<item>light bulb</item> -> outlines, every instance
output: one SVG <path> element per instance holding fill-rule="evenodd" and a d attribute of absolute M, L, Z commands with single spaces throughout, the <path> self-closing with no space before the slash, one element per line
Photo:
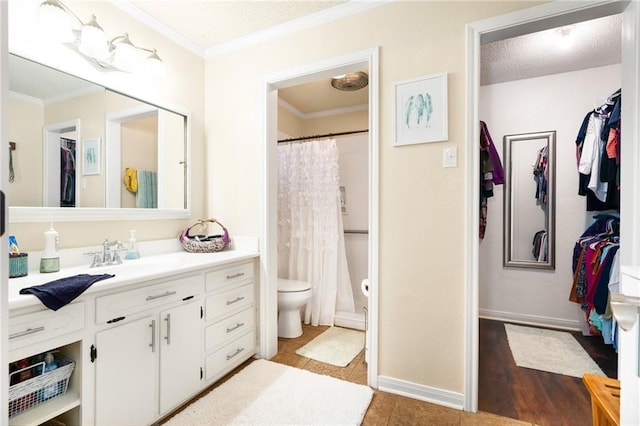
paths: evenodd
<path fill-rule="evenodd" d="M 67 42 L 71 42 L 75 39 L 72 30 L 72 22 L 71 18 L 62 5 L 58 0 L 46 0 L 39 6 L 38 13 L 40 28 L 43 34 L 47 39 L 62 43 Z"/>
<path fill-rule="evenodd" d="M 97 23 L 95 15 L 92 15 L 91 21 L 83 25 L 81 32 L 79 50 L 84 54 L 93 58 L 100 59 L 106 59 L 109 55 L 108 43 L 103 29 Z"/>
<path fill-rule="evenodd" d="M 144 67 L 145 67 L 145 74 L 157 84 L 160 84 L 164 82 L 166 76 L 166 72 L 164 64 L 157 54 L 157 51 L 154 49 L 151 55 L 146 59 Z"/>
<path fill-rule="evenodd" d="M 117 39 L 118 41 L 114 44 L 113 57 L 113 66 L 127 72 L 133 72 L 138 64 L 138 52 L 137 50 L 130 40 L 127 33 Z"/>

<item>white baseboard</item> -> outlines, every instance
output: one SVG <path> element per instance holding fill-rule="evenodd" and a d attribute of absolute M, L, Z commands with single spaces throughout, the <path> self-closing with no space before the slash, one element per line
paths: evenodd
<path fill-rule="evenodd" d="M 479 314 L 480 318 L 504 321 L 509 322 L 552 328 L 575 331 L 581 331 L 579 320 L 571 320 L 523 314 L 499 311 L 480 309 Z"/>
<path fill-rule="evenodd" d="M 336 326 L 348 328 L 365 331 L 365 318 L 364 313 L 357 313 L 337 311 L 334 317 L 334 325 Z"/>
<path fill-rule="evenodd" d="M 402 380 L 384 376 L 378 376 L 378 390 L 415 399 L 443 406 L 454 409 L 463 410 L 464 402 L 464 395 L 461 393 L 449 391 L 413 383 Z"/>

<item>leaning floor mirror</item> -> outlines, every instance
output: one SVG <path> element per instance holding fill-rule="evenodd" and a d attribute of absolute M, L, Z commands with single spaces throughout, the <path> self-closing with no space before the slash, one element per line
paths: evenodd
<path fill-rule="evenodd" d="M 505 179 L 504 196 L 504 225 L 503 264 L 507 267 L 514 267 L 548 269 L 555 269 L 555 149 L 556 131 L 546 131 L 542 132 L 508 135 L 504 136 Z"/>

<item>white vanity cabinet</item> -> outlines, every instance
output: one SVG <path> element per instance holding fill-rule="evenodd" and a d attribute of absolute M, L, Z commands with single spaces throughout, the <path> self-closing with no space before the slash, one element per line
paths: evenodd
<path fill-rule="evenodd" d="M 9 359 L 13 362 L 47 352 L 53 352 L 74 361 L 76 371 L 82 367 L 81 352 L 82 331 L 85 326 L 85 302 L 77 302 L 67 305 L 55 312 L 47 309 L 30 310 L 26 312 L 16 311 L 10 313 L 9 330 Z M 80 417 L 78 408 L 81 404 L 81 383 L 71 374 L 71 381 L 66 374 L 66 379 L 58 376 L 58 380 L 66 380 L 68 387 L 64 394 L 47 401 L 41 399 L 46 391 L 40 383 L 51 383 L 51 379 L 45 380 L 44 375 L 31 378 L 28 397 L 10 398 L 14 401 L 8 405 L 10 414 L 17 414 L 9 419 L 9 425 L 37 425 L 61 415 L 73 423 L 78 425 Z M 18 407 L 20 398 L 32 407 Z"/>
<path fill-rule="evenodd" d="M 124 425 L 133 426 L 154 424 L 256 353 L 257 252 L 226 251 L 221 253 L 194 255 L 184 252 L 144 259 L 155 267 L 151 268 L 142 263 L 138 274 L 133 263 L 123 265 L 123 272 L 118 274 L 118 266 L 113 267 L 115 277 L 95 284 L 73 302 L 56 311 L 48 310 L 33 296 L 19 295 L 17 290 L 49 278 L 36 275 L 9 281 L 15 286 L 9 302 L 9 361 L 14 362 L 52 351 L 75 362 L 75 368 L 70 376 L 67 392 L 13 416 L 8 425 L 38 425 L 53 419 L 69 425 L 108 426 Z"/>
<path fill-rule="evenodd" d="M 256 342 L 256 314 L 255 302 L 256 296 L 255 273 L 255 262 L 249 261 L 225 267 L 205 274 L 205 289 L 206 293 L 205 308 L 205 330 L 204 337 L 205 359 L 205 379 L 209 383 L 218 379 L 255 354 Z"/>
<path fill-rule="evenodd" d="M 96 317 L 107 322 L 107 327 L 96 333 L 96 357 L 94 361 L 96 370 L 96 425 L 141 425 L 150 424 L 200 390 L 202 377 L 202 340 L 201 336 L 203 309 L 201 302 L 203 274 L 195 274 L 191 276 L 96 298 Z M 105 311 L 114 316 L 108 320 Z"/>

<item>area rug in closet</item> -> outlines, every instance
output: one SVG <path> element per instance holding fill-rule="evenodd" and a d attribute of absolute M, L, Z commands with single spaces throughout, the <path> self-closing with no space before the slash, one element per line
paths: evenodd
<path fill-rule="evenodd" d="M 373 392 L 369 387 L 264 360 L 256 360 L 221 385 L 190 405 L 166 422 L 167 426 L 205 425 L 360 425 L 372 398 Z"/>
<path fill-rule="evenodd" d="M 363 331 L 356 330 L 333 326 L 294 352 L 299 355 L 319 361 L 341 367 L 345 367 L 364 349 L 365 335 Z"/>
<path fill-rule="evenodd" d="M 585 373 L 589 373 L 606 376 L 599 367 L 578 342 L 570 333 L 533 327 L 518 326 L 510 324 L 505 324 L 509 346 L 516 364 L 521 367 L 534 369 L 581 378 Z"/>

